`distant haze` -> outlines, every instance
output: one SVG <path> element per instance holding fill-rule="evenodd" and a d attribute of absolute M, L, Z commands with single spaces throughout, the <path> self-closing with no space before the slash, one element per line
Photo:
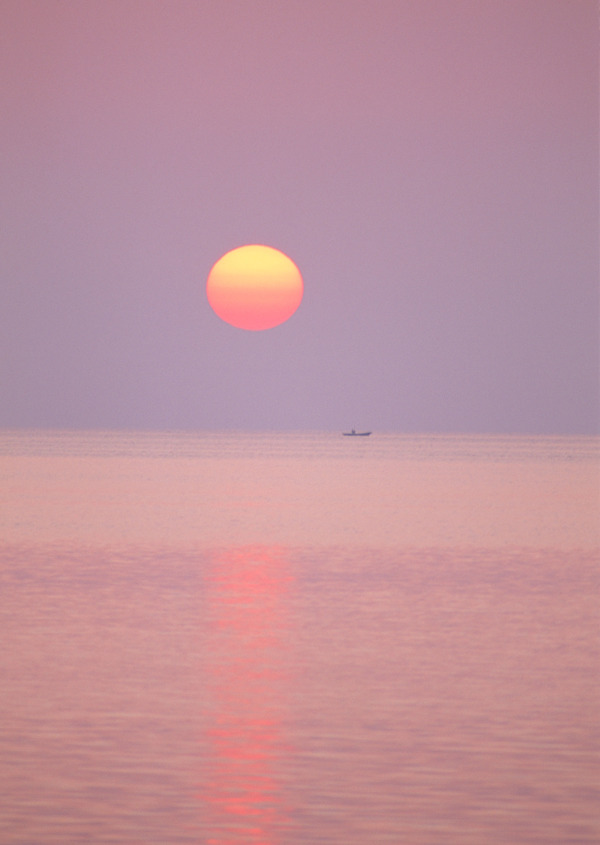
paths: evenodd
<path fill-rule="evenodd" d="M 359 429 L 418 432 L 594 433 L 598 431 L 598 14 L 595 0 L 392 0 L 132 1 L 2 0 L 0 7 L 0 170 L 2 201 L 0 215 L 0 427 L 246 429 Z M 305 287 L 303 304 L 288 322 L 267 332 L 245 332 L 221 322 L 207 303 L 204 284 L 212 264 L 227 251 L 247 243 L 265 243 L 286 252 L 301 269 Z"/>

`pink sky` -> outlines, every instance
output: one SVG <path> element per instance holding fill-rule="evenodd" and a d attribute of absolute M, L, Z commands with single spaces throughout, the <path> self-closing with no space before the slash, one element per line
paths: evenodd
<path fill-rule="evenodd" d="M 0 426 L 187 428 L 367 428 L 402 431 L 593 432 L 598 430 L 598 20 L 594 0 L 432 0 L 277 2 L 110 0 L 3 0 L 0 52 L 1 308 Z M 245 333 L 218 321 L 204 298 L 205 275 L 226 250 L 251 242 L 271 244 L 289 254 L 304 274 L 305 301 L 287 324 L 263 333 Z"/>

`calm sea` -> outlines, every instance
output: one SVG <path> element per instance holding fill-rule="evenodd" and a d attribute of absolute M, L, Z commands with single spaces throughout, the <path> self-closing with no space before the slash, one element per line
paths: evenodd
<path fill-rule="evenodd" d="M 314 845 L 499 845 L 600 842 L 598 534 L 599 474 L 598 439 L 378 435 L 354 439 L 331 433 L 226 433 L 2 432 L 0 438 L 0 841 L 4 845 L 101 844 Z"/>

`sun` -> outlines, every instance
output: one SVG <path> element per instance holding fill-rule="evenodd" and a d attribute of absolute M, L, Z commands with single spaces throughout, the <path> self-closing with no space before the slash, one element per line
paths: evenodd
<path fill-rule="evenodd" d="M 297 309 L 303 297 L 303 281 L 298 267 L 288 256 L 273 247 L 253 244 L 239 247 L 228 252 L 215 263 L 207 278 L 207 298 L 213 310 L 221 319 L 235 327 L 252 331 L 259 331 L 272 328 L 288 320 Z"/>

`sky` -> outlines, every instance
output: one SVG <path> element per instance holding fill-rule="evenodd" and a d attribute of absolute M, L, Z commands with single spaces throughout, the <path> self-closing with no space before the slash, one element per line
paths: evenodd
<path fill-rule="evenodd" d="M 545 434 L 591 434 L 599 431 L 598 248 L 598 12 L 593 0 L 153 0 L 0 0 L 0 426 L 12 428 L 344 430 L 353 427 L 377 431 Z M 251 243 L 272 245 L 293 258 L 304 278 L 304 301 L 288 322 L 265 332 L 249 332 L 227 325 L 213 313 L 206 299 L 206 278 L 213 264 L 229 249 Z"/>

